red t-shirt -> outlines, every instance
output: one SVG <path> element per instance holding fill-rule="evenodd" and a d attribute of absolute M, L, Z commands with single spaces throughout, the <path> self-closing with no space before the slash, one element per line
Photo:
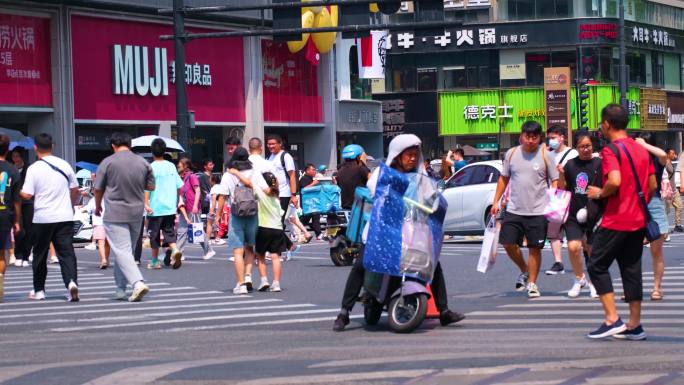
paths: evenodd
<path fill-rule="evenodd" d="M 631 138 L 624 138 L 613 142 L 620 154 L 620 162 L 612 150 L 607 146 L 603 148 L 602 153 L 603 160 L 602 165 L 604 186 L 610 171 L 620 171 L 621 183 L 617 193 L 608 198 L 602 222 L 601 227 L 616 231 L 634 231 L 645 228 L 645 216 L 643 207 L 637 194 L 634 174 L 623 148 L 618 143 L 623 143 L 632 157 L 639 181 L 647 201 L 649 200 L 648 183 L 649 177 L 655 173 L 654 167 L 650 160 L 649 153 Z"/>

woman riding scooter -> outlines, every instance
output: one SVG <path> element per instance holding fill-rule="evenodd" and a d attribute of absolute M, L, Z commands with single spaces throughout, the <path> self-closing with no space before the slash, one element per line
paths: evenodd
<path fill-rule="evenodd" d="M 410 134 L 404 134 L 396 137 L 390 142 L 388 158 L 385 165 L 403 173 L 419 172 L 425 174 L 421 151 L 421 141 L 417 136 Z M 361 252 L 360 257 L 356 259 L 347 279 L 340 312 L 335 320 L 333 328 L 334 331 L 342 331 L 349 323 L 349 315 L 359 295 L 363 285 L 365 271 L 362 259 L 363 252 Z M 446 289 L 441 265 L 437 262 L 432 282 L 432 289 L 434 293 L 436 306 L 440 313 L 439 319 L 442 327 L 460 321 L 466 317 L 462 314 L 448 309 Z M 371 191 L 371 195 L 374 195 L 380 169 L 376 169 L 372 174 L 367 186 Z"/>

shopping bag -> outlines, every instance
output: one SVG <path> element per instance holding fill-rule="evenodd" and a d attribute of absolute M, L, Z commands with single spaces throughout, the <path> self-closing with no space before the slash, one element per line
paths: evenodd
<path fill-rule="evenodd" d="M 496 224 L 496 220 L 494 216 L 492 216 L 485 230 L 485 232 L 477 268 L 477 272 L 485 273 L 492 269 L 495 263 L 498 245 L 499 231 Z"/>
<path fill-rule="evenodd" d="M 571 192 L 554 188 L 547 189 L 548 202 L 544 210 L 544 215 L 549 222 L 556 223 L 565 223 L 569 213 L 569 208 L 571 197 Z"/>
<path fill-rule="evenodd" d="M 188 224 L 188 242 L 191 244 L 199 244 L 204 243 L 206 238 L 205 234 L 204 225 L 201 220 L 201 218 L 197 215 L 193 215 L 192 220 L 193 223 Z"/>

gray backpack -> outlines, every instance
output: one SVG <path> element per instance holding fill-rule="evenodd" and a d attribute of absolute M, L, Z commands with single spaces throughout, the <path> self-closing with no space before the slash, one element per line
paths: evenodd
<path fill-rule="evenodd" d="M 256 216 L 258 206 L 256 197 L 252 188 L 239 184 L 235 188 L 231 206 L 231 214 L 240 217 Z"/>

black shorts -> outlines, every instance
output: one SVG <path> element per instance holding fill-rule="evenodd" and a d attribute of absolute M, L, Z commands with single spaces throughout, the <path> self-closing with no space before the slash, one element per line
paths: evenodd
<path fill-rule="evenodd" d="M 503 245 L 516 244 L 522 247 L 524 239 L 527 239 L 527 248 L 543 248 L 546 240 L 548 222 L 543 215 L 535 216 L 523 216 L 507 212 L 504 215 L 499 237 L 499 243 Z"/>
<path fill-rule="evenodd" d="M 158 249 L 162 246 L 160 240 L 160 231 L 163 232 L 164 238 L 164 243 L 167 244 L 176 243 L 177 237 L 175 229 L 175 215 L 169 215 L 165 216 L 148 217 L 148 231 L 150 239 L 150 246 L 154 249 Z"/>
<path fill-rule="evenodd" d="M 575 219 L 570 215 L 564 225 L 567 240 L 572 241 L 583 240 L 587 233 L 588 227 L 585 222 L 585 224 L 581 224 Z"/>
<path fill-rule="evenodd" d="M 256 242 L 255 249 L 257 254 L 263 255 L 267 252 L 280 254 L 287 250 L 287 238 L 283 230 L 262 227 L 258 227 L 256 238 Z"/>

